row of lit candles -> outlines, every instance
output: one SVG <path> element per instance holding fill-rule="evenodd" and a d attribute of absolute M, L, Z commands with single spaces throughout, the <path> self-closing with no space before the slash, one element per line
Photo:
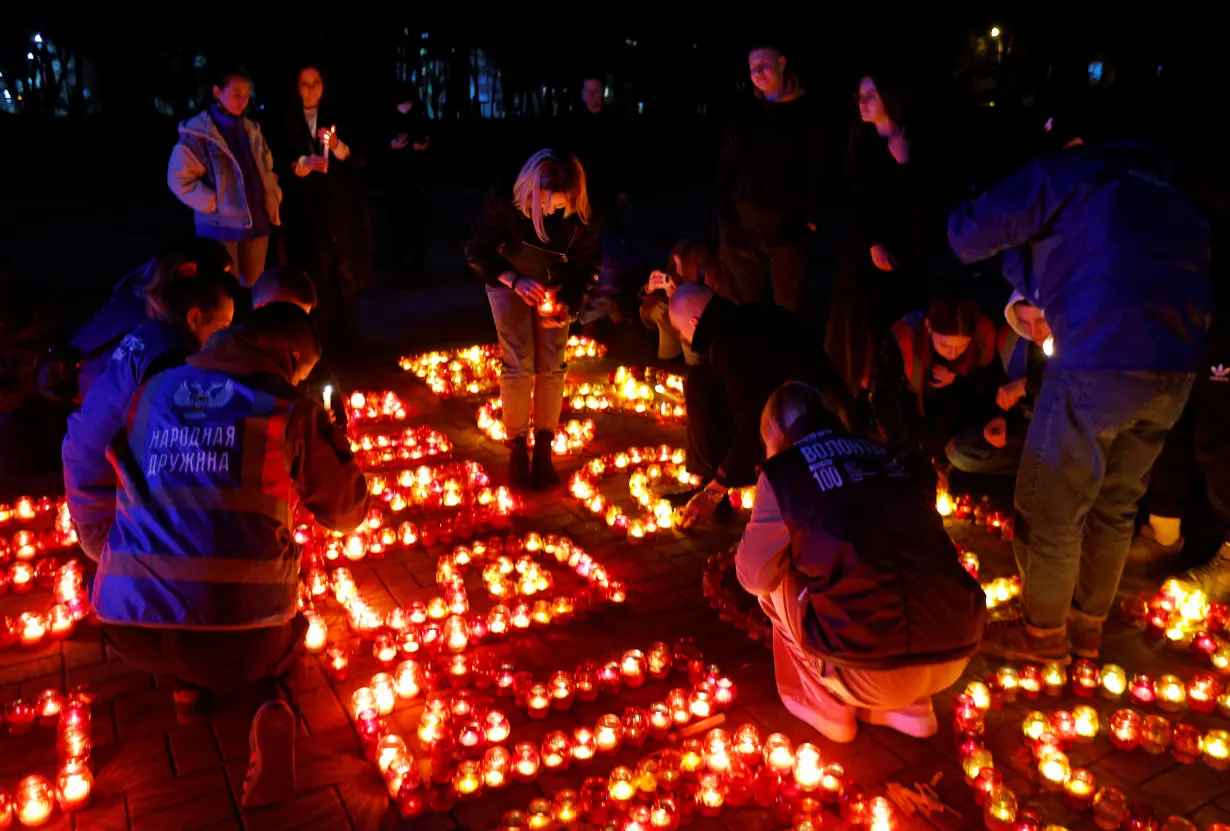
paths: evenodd
<path fill-rule="evenodd" d="M 591 419 L 580 420 L 572 419 L 558 426 L 551 442 L 552 454 L 556 456 L 565 456 L 577 453 L 586 447 L 595 438 L 595 425 Z M 481 406 L 478 411 L 476 419 L 478 428 L 492 441 L 507 442 L 508 435 L 504 424 L 501 419 L 501 403 L 498 398 Z M 532 449 L 536 440 L 532 433 L 527 438 L 528 444 Z"/>
<path fill-rule="evenodd" d="M 446 434 L 429 425 L 419 425 L 406 428 L 399 433 L 391 434 L 386 433 L 366 432 L 350 439 L 351 449 L 359 466 L 367 472 L 394 467 L 406 468 L 426 460 L 439 461 L 448 458 L 453 453 L 453 446 Z"/>
<path fill-rule="evenodd" d="M 59 565 L 54 557 L 40 559 L 29 574 L 22 572 L 9 586 L 16 593 L 27 591 L 36 584 L 53 590 L 52 604 L 44 611 L 25 611 L 16 617 L 0 616 L 0 648 L 16 645 L 29 648 L 39 646 L 47 640 L 62 640 L 71 635 L 77 623 L 85 618 L 89 609 L 82 568 L 76 559 Z M 13 565 L 29 567 L 28 562 Z M 49 567 L 39 568 L 45 564 Z"/>
<path fill-rule="evenodd" d="M 937 489 L 936 508 L 941 517 L 968 520 L 985 527 L 988 532 L 1001 536 L 1004 540 L 1011 541 L 1014 537 L 1014 519 L 1003 512 L 995 511 L 990 507 L 989 497 L 985 496 L 976 504 L 969 495 L 955 496 L 941 486 Z"/>
<path fill-rule="evenodd" d="M 406 420 L 407 413 L 403 404 L 395 392 L 388 390 L 379 391 L 354 391 L 346 399 L 348 426 L 352 428 L 369 424 L 379 424 Z M 331 407 L 330 395 L 331 388 L 326 388 L 325 403 L 326 409 Z"/>
<path fill-rule="evenodd" d="M 31 522 L 42 516 L 52 514 L 57 515 L 62 511 L 66 511 L 67 504 L 65 497 L 54 497 L 46 496 L 39 498 L 28 496 L 20 496 L 12 504 L 0 503 L 0 525 L 11 523 L 21 524 Z"/>
<path fill-rule="evenodd" d="M 73 689 L 67 696 L 57 690 L 48 689 L 40 693 L 36 702 L 10 702 L 5 709 L 5 720 L 11 732 L 26 733 L 35 722 L 55 727 L 59 768 L 55 783 L 38 774 L 22 778 L 11 796 L 0 787 L 0 829 L 8 829 L 14 820 L 26 827 L 37 827 L 46 823 L 52 816 L 57 805 L 66 813 L 80 811 L 87 806 L 93 786 L 93 775 L 88 764 L 92 749 L 90 705 L 94 697 L 84 686 Z"/>
<path fill-rule="evenodd" d="M 454 350 L 421 353 L 404 357 L 399 360 L 399 366 L 424 380 L 432 391 L 441 397 L 470 396 L 490 392 L 496 388 L 502 369 L 502 349 L 496 344 L 472 346 Z M 606 355 L 605 345 L 585 336 L 571 335 L 568 339 L 565 349 L 565 361 L 572 362 L 597 359 Z"/>

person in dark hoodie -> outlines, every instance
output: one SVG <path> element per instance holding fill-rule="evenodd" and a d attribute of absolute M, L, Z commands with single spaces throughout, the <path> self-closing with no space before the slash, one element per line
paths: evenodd
<path fill-rule="evenodd" d="M 823 219 L 828 177 L 824 134 L 819 114 L 779 48 L 761 45 L 748 52 L 750 78 L 756 89 L 756 100 L 745 116 L 729 124 L 722 139 L 718 176 L 720 237 L 719 253 L 724 295 L 740 304 L 768 299 L 796 313 L 803 308 L 811 235 Z"/>
<path fill-rule="evenodd" d="M 233 262 L 225 247 L 217 240 L 199 237 L 169 244 L 155 257 L 127 274 L 116 284 L 106 305 L 71 339 L 67 355 L 59 356 L 48 366 L 40 370 L 40 386 L 44 395 L 56 399 L 80 403 L 106 368 L 116 347 L 132 330 L 160 316 L 159 300 L 168 284 L 183 277 L 191 277 L 200 272 L 233 272 Z"/>
<path fill-rule="evenodd" d="M 500 388 L 504 421 L 510 445 L 510 486 L 548 488 L 560 483 L 551 458 L 551 446 L 562 407 L 568 325 L 596 281 L 600 243 L 596 227 L 592 223 L 585 170 L 575 157 L 545 149 L 534 154 L 522 168 L 514 184 L 498 183 L 486 196 L 465 249 L 469 265 L 485 283 L 503 356 Z M 533 461 L 528 448 L 533 401 Z"/>
<path fill-rule="evenodd" d="M 1194 206 L 1170 185 L 1168 160 L 1145 142 L 1098 140 L 1105 113 L 1096 100 L 1077 100 L 1069 112 L 1061 108 L 1047 124 L 1064 149 L 1038 158 L 950 214 L 947 234 L 955 254 L 968 264 L 1020 246 L 1028 247 L 1030 267 L 1021 274 L 1006 274 L 1014 289 L 1043 311 L 1051 329 L 1054 347 L 1028 431 L 1015 491 L 1016 533 L 1014 545 L 1022 580 L 1021 618 L 989 625 L 982 650 L 999 657 L 1025 661 L 1068 661 L 1073 653 L 1093 659 L 1100 649 L 1102 624 L 1113 602 L 1130 546 L 1137 507 L 1163 443 L 1184 408 L 1203 357 L 1205 334 L 1212 312 L 1209 228 Z"/>
<path fill-rule="evenodd" d="M 350 531 L 363 520 L 368 488 L 344 434 L 317 400 L 296 390 L 320 358 L 320 340 L 307 314 L 290 303 L 276 303 L 255 310 L 246 322 L 221 333 L 183 366 L 158 374 L 142 387 L 111 453 L 119 478 L 115 523 L 104 547 L 90 599 L 107 643 L 137 669 L 168 676 L 181 722 L 200 720 L 207 692 L 226 693 L 240 686 L 256 686 L 264 701 L 251 722 L 251 757 L 241 799 L 245 808 L 277 802 L 293 794 L 296 718 L 286 699 L 294 701 L 293 675 L 307 624 L 298 612 L 299 550 L 293 539 L 293 510 L 299 504 L 328 529 Z"/>
<path fill-rule="evenodd" d="M 835 742 L 853 741 L 859 720 L 884 725 L 914 737 L 931 737 L 939 728 L 930 697 L 957 682 L 977 648 L 985 620 L 985 599 L 978 583 L 960 566 L 958 554 L 934 508 L 936 479 L 928 468 L 914 478 L 895 462 L 885 446 L 853 435 L 841 412 L 845 386 L 839 381 L 830 389 L 790 380 L 769 397 L 760 421 L 767 457 L 757 481 L 754 508 L 735 557 L 737 579 L 745 590 L 757 597 L 772 622 L 774 666 L 778 689 L 786 709 Z"/>
<path fill-rule="evenodd" d="M 67 433 L 62 444 L 63 473 L 69 511 L 83 551 L 93 560 L 98 560 L 115 516 L 116 474 L 108 455 L 111 442 L 122 433 L 131 403 L 141 385 L 162 370 L 180 365 L 215 333 L 231 324 L 235 304 L 229 293 L 233 283 L 225 273 L 202 271 L 191 277 L 180 277 L 156 286 L 148 299 L 152 318 L 125 336 L 111 354 L 106 368 L 83 401 L 81 409 L 69 417 Z"/>
<path fill-rule="evenodd" d="M 796 316 L 782 307 L 765 303 L 751 303 L 737 306 L 700 283 L 686 283 L 675 288 L 669 302 L 669 319 L 682 341 L 706 360 L 690 367 L 683 386 L 687 412 L 686 461 L 688 471 L 705 483 L 697 492 L 677 495 L 673 499 L 689 498 L 681 520 L 685 527 L 715 516 L 720 521 L 732 516 L 729 488 L 750 486 L 756 482 L 756 466 L 765 458 L 758 432 L 760 414 L 771 393 L 789 378 L 812 381 L 827 388 L 841 388 L 838 374 L 823 352 L 810 347 L 806 332 Z M 846 395 L 842 412 L 852 404 Z"/>

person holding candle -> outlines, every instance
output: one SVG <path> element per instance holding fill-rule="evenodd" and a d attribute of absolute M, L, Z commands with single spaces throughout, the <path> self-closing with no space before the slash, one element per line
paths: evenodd
<path fill-rule="evenodd" d="M 546 148 L 532 155 L 512 185 L 498 183 L 487 195 L 465 248 L 469 265 L 485 283 L 504 360 L 500 386 L 504 422 L 510 445 L 510 486 L 517 488 L 550 488 L 560 483 L 551 458 L 551 447 L 562 406 L 569 318 L 595 283 L 600 244 L 598 232 L 592 224 L 585 169 L 576 158 Z M 535 445 L 532 465 L 528 447 L 532 401 Z"/>
<path fill-rule="evenodd" d="M 870 395 L 871 408 L 885 444 L 900 461 L 919 452 L 929 461 L 944 460 L 944 446 L 953 436 L 973 424 L 984 424 L 992 391 L 1003 376 L 995 364 L 996 331 L 993 323 L 972 302 L 941 298 L 924 310 L 914 311 L 891 326 L 875 368 Z"/>
<path fill-rule="evenodd" d="M 271 152 L 259 125 L 244 116 L 252 95 L 252 82 L 244 69 L 224 66 L 215 75 L 212 106 L 179 124 L 179 139 L 168 162 L 167 185 L 176 198 L 193 210 L 197 236 L 218 240 L 225 246 L 237 268 L 237 275 L 243 286 L 251 286 L 265 269 L 269 238 L 273 227 L 280 225 L 281 191 Z"/>
<path fill-rule="evenodd" d="M 348 354 L 359 343 L 356 295 L 372 283 L 370 220 L 363 179 L 367 156 L 355 130 L 346 123 L 319 67 L 310 64 L 301 67 L 297 75 L 297 99 L 289 109 L 277 144 L 284 192 L 282 245 L 284 261 L 309 273 L 323 298 L 314 313 L 329 359 Z"/>
<path fill-rule="evenodd" d="M 1041 310 L 1014 292 L 1005 309 L 1006 326 L 1000 328 L 997 343 L 998 356 L 1008 382 L 998 387 L 994 398 L 999 412 L 982 426 L 977 425 L 953 437 L 944 448 L 947 459 L 955 469 L 969 473 L 993 475 L 1016 475 L 1034 400 L 1041 386 L 1050 329 Z M 1019 259 L 1021 253 L 1016 251 L 1010 253 Z"/>
<path fill-rule="evenodd" d="M 132 330 L 113 350 L 108 366 L 86 396 L 80 411 L 70 416 L 62 447 L 63 473 L 70 515 L 84 554 L 97 561 L 115 518 L 117 474 L 107 453 L 113 438 L 122 433 L 129 409 L 142 384 L 160 372 L 183 363 L 188 356 L 200 349 L 212 335 L 230 325 L 235 308 L 230 292 L 235 282 L 226 273 L 201 271 L 198 275 L 155 283 L 149 296 L 149 310 L 154 319 Z"/>
<path fill-rule="evenodd" d="M 1015 552 L 1022 577 L 1021 618 L 991 625 L 982 647 L 990 654 L 1018 661 L 1069 661 L 1074 645 L 1083 657 L 1097 656 L 1104 620 L 1114 600 L 1131 542 L 1137 507 L 1163 443 L 1184 408 L 1203 357 L 1205 334 L 1212 312 L 1208 226 L 1195 207 L 1170 184 L 1169 161 L 1151 145 L 1114 136 L 1098 100 L 1081 97 L 1046 121 L 1050 136 L 1063 142 L 1060 151 L 1043 155 L 951 213 L 948 224 L 949 243 L 960 259 L 970 264 L 1025 245 L 1030 268 L 1004 274 L 1014 288 L 1043 311 L 1053 332 L 1054 348 L 1028 430 L 1015 492 Z"/>
<path fill-rule="evenodd" d="M 308 316 L 291 304 L 277 303 L 254 310 L 247 322 L 227 330 L 183 366 L 160 373 L 143 386 L 128 417 L 125 433 L 109 449 L 120 476 L 115 523 L 103 549 L 90 600 L 106 640 L 124 660 L 141 670 L 170 676 L 180 718 L 187 722 L 200 719 L 205 691 L 227 692 L 242 685 L 256 685 L 265 701 L 252 722 L 252 759 L 242 801 L 247 806 L 277 802 L 293 791 L 295 716 L 283 698 L 294 696 L 291 682 L 307 623 L 298 613 L 300 552 L 292 537 L 292 506 L 297 503 L 328 529 L 350 531 L 365 519 L 367 484 L 350 451 L 348 440 L 315 398 L 294 389 L 311 372 L 319 356 L 319 339 Z"/>
<path fill-rule="evenodd" d="M 713 517 L 724 521 L 733 515 L 728 495 L 729 488 L 751 486 L 756 480 L 755 467 L 765 456 L 758 429 L 761 411 L 775 389 L 790 378 L 814 380 L 830 389 L 839 375 L 824 353 L 810 347 L 808 337 L 796 315 L 782 306 L 765 303 L 749 303 L 737 306 L 699 283 L 679 285 L 670 299 L 669 318 L 683 341 L 705 360 L 690 367 L 683 386 L 687 413 L 686 469 L 705 483 L 699 490 L 669 497 L 673 501 L 687 500 L 681 524 L 686 527 Z M 844 413 L 852 408 L 851 400 L 839 404 Z"/>
<path fill-rule="evenodd" d="M 960 565 L 957 553 L 933 507 L 935 476 L 912 475 L 893 460 L 885 446 L 853 435 L 833 404 L 848 392 L 840 379 L 827 389 L 791 380 L 774 392 L 764 408 L 760 428 L 768 457 L 757 480 L 754 508 L 735 557 L 736 574 L 743 588 L 757 597 L 772 622 L 774 665 L 779 692 L 785 708 L 835 742 L 853 741 L 859 719 L 923 738 L 934 734 L 938 727 L 930 697 L 957 681 L 977 648 L 986 615 L 983 591 Z"/>
<path fill-rule="evenodd" d="M 714 271 L 707 247 L 701 242 L 685 239 L 677 243 L 670 256 L 669 269 L 665 271 L 654 271 L 641 291 L 640 317 L 645 326 L 658 331 L 658 350 L 657 355 L 659 360 L 675 360 L 682 354 L 686 363 L 692 366 L 700 361 L 700 356 L 688 346 L 683 344 L 669 319 L 669 299 L 677 286 L 688 283 L 699 283 L 715 289 Z"/>

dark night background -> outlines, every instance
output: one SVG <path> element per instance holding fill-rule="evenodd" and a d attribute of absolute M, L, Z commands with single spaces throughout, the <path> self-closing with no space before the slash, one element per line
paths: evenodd
<path fill-rule="evenodd" d="M 89 310 L 123 272 L 145 259 L 161 241 L 191 232 L 191 216 L 165 187 L 165 164 L 180 121 L 209 101 L 209 70 L 221 63 L 241 63 L 254 77 L 253 117 L 268 125 L 297 104 L 294 81 L 301 62 L 315 62 L 327 72 L 327 98 L 341 105 L 372 150 L 367 175 L 379 265 L 383 231 L 383 169 L 399 72 L 431 108 L 429 272 L 436 283 L 465 280 L 460 246 L 478 190 L 497 172 L 514 172 L 530 151 L 551 143 L 569 111 L 578 107 L 583 73 L 605 75 L 611 100 L 628 122 L 627 152 L 637 175 L 632 212 L 662 247 L 684 233 L 711 235 L 715 144 L 725 113 L 750 96 L 745 52 L 752 41 L 782 42 L 811 94 L 829 111 L 838 149 L 856 112 L 851 97 L 860 70 L 888 59 L 907 70 L 935 135 L 959 149 L 970 184 L 987 184 L 1034 151 L 1039 107 L 1029 108 L 1030 96 L 1060 86 L 1097 85 L 1129 100 L 1138 125 L 1174 151 L 1182 181 L 1212 207 L 1220 203 L 1224 139 L 1215 123 L 1223 77 L 1215 27 L 1186 15 L 1115 20 L 1109 11 L 1077 18 L 1057 8 L 1020 15 L 1008 9 L 903 13 L 889 8 L 808 7 L 757 20 L 752 6 L 724 19 L 696 10 L 641 15 L 591 5 L 540 10 L 540 22 L 472 10 L 463 15 L 481 22 L 432 22 L 433 15 L 347 13 L 332 6 L 245 14 L 239 7 L 190 23 L 114 8 L 105 15 L 21 14 L 7 17 L 0 33 L 0 72 L 9 97 L 0 101 L 0 158 L 5 159 L 0 210 L 4 250 L 19 277 L 56 291 L 71 289 L 70 318 Z M 36 66 L 50 67 L 54 59 L 61 81 L 31 86 Z M 1091 78 L 1092 62 L 1101 62 L 1101 78 Z"/>

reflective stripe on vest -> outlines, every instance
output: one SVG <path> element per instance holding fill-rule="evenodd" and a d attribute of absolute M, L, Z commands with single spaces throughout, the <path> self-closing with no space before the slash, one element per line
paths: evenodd
<path fill-rule="evenodd" d="M 112 447 L 122 473 L 115 520 L 94 584 L 93 602 L 100 621 L 145 626 L 235 629 L 272 625 L 291 619 L 296 611 L 298 558 L 290 533 L 294 490 L 284 453 L 286 427 L 292 402 L 246 380 L 188 366 L 158 374 L 140 391 L 129 414 L 127 436 Z"/>

